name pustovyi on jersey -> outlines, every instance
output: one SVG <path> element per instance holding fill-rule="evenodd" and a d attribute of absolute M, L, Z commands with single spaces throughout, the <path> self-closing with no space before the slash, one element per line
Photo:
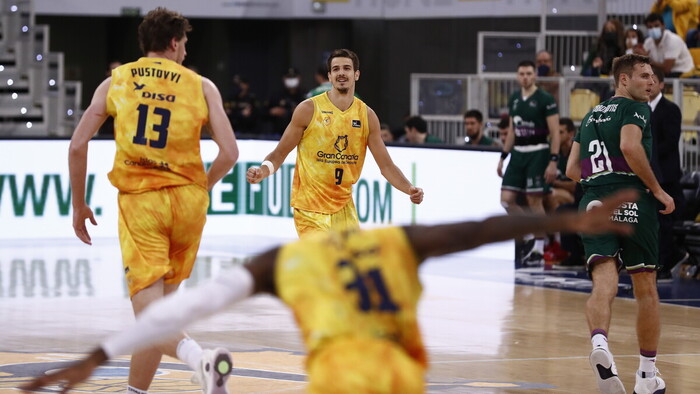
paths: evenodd
<path fill-rule="evenodd" d="M 132 77 L 151 77 L 165 79 L 177 83 L 179 83 L 182 74 L 176 72 L 168 71 L 152 67 L 137 67 L 130 69 Z"/>

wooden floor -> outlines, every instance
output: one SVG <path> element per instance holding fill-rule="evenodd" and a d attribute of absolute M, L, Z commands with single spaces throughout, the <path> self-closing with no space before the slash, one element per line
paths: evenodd
<path fill-rule="evenodd" d="M 588 294 L 555 289 L 514 284 L 513 263 L 474 252 L 428 262 L 421 272 L 425 288 L 420 310 L 420 320 L 432 363 L 426 380 L 428 391 L 439 393 L 594 393 L 597 388 L 587 360 L 591 345 L 582 309 Z M 97 240 L 91 249 L 72 242 L 57 242 L 41 248 L 29 243 L 0 245 L 0 393 L 12 393 L 17 385 L 35 375 L 60 366 L 96 345 L 106 335 L 130 324 L 133 318 L 121 275 L 115 240 Z M 305 387 L 303 347 L 290 313 L 279 301 L 270 297 L 258 297 L 235 306 L 224 313 L 193 325 L 189 333 L 206 347 L 223 346 L 234 352 L 234 375 L 228 384 L 234 393 L 272 393 L 303 392 Z M 700 393 L 700 308 L 663 304 L 662 309 L 663 329 L 657 365 L 670 393 Z M 635 329 L 636 305 L 632 299 L 620 298 L 615 301 L 610 343 L 622 380 L 631 394 L 638 360 Z M 240 260 L 251 249 L 216 242 L 204 247 L 193 276 L 186 285 L 191 286 Z M 190 382 L 191 372 L 179 361 L 167 359 L 162 364 L 150 393 L 198 392 Z M 111 393 L 124 392 L 129 358 L 121 358 L 101 368 L 91 381 L 76 392 Z"/>

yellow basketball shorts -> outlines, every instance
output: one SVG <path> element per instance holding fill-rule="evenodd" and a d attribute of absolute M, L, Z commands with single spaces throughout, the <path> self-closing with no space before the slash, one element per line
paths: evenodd
<path fill-rule="evenodd" d="M 305 235 L 318 231 L 322 231 L 326 232 L 330 230 L 356 229 L 359 228 L 359 220 L 353 200 L 350 198 L 344 207 L 337 212 L 331 214 L 308 211 L 295 208 L 293 213 L 295 227 L 300 238 Z"/>
<path fill-rule="evenodd" d="M 119 193 L 118 200 L 119 213 L 118 228 L 124 268 L 130 297 L 162 278 L 166 284 L 178 284 L 189 277 L 197 254 L 205 222 L 209 199 L 207 191 L 199 185 L 187 185 L 161 189 L 142 193 Z"/>
<path fill-rule="evenodd" d="M 336 394 L 347 393 L 400 393 L 404 394 L 425 393 L 425 369 L 421 364 L 409 356 L 400 346 L 393 342 L 374 338 L 362 338 L 350 337 L 348 338 L 336 339 L 325 345 L 316 353 L 311 355 L 307 366 L 309 379 L 308 391 L 313 394 L 331 392 Z"/>

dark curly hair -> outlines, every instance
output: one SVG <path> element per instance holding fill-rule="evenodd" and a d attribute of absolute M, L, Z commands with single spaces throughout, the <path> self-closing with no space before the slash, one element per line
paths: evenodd
<path fill-rule="evenodd" d="M 140 48 L 144 55 L 150 52 L 162 52 L 166 50 L 170 42 L 173 38 L 180 40 L 184 37 L 186 33 L 191 31 L 192 28 L 188 20 L 179 13 L 167 9 L 162 7 L 158 7 L 147 14 L 141 23 L 138 28 L 138 36 Z"/>

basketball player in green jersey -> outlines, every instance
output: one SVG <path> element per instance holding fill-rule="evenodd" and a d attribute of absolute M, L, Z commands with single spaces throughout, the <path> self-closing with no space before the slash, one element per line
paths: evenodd
<path fill-rule="evenodd" d="M 510 119 L 510 125 L 497 170 L 498 174 L 503 177 L 501 192 L 501 203 L 509 214 L 521 214 L 523 209 L 517 205 L 518 194 L 525 193 L 530 211 L 544 214 L 543 196 L 548 193 L 550 185 L 556 178 L 560 144 L 559 139 L 559 119 L 557 105 L 553 97 L 535 84 L 536 77 L 535 66 L 532 61 L 523 61 L 518 65 L 517 78 L 521 88 L 512 95 L 508 104 Z M 543 266 L 544 233 L 536 233 L 533 247 L 523 258 L 523 266 Z M 504 174 L 503 172 L 503 162 L 510 152 L 512 156 Z"/>
<path fill-rule="evenodd" d="M 640 362 L 636 377 L 635 393 L 665 393 L 665 383 L 657 374 L 655 364 L 660 332 L 659 301 L 656 285 L 656 271 L 658 267 L 658 242 L 657 199 L 665 208 L 661 213 L 670 214 L 675 208 L 673 199 L 661 188 L 650 167 L 652 139 L 648 101 L 654 83 L 652 70 L 647 57 L 629 54 L 613 60 L 613 71 L 616 87 L 615 96 L 597 106 L 583 118 L 579 133 L 575 136 L 567 167 L 567 176 L 581 183 L 585 191 L 579 209 L 588 210 L 599 205 L 602 198 L 618 190 L 633 188 L 640 191 L 640 198 L 635 202 L 624 203 L 613 213 L 612 220 L 631 224 L 636 230 L 630 237 L 610 234 L 582 237 L 587 261 L 587 267 L 593 282 L 592 293 L 586 305 L 586 315 L 592 338 L 593 349 L 590 356 L 590 362 L 596 376 L 600 391 L 604 393 L 626 393 L 618 374 L 606 341 L 611 319 L 611 306 L 617 292 L 620 269 L 624 266 L 631 277 L 638 306 L 637 334 L 640 351 Z"/>

